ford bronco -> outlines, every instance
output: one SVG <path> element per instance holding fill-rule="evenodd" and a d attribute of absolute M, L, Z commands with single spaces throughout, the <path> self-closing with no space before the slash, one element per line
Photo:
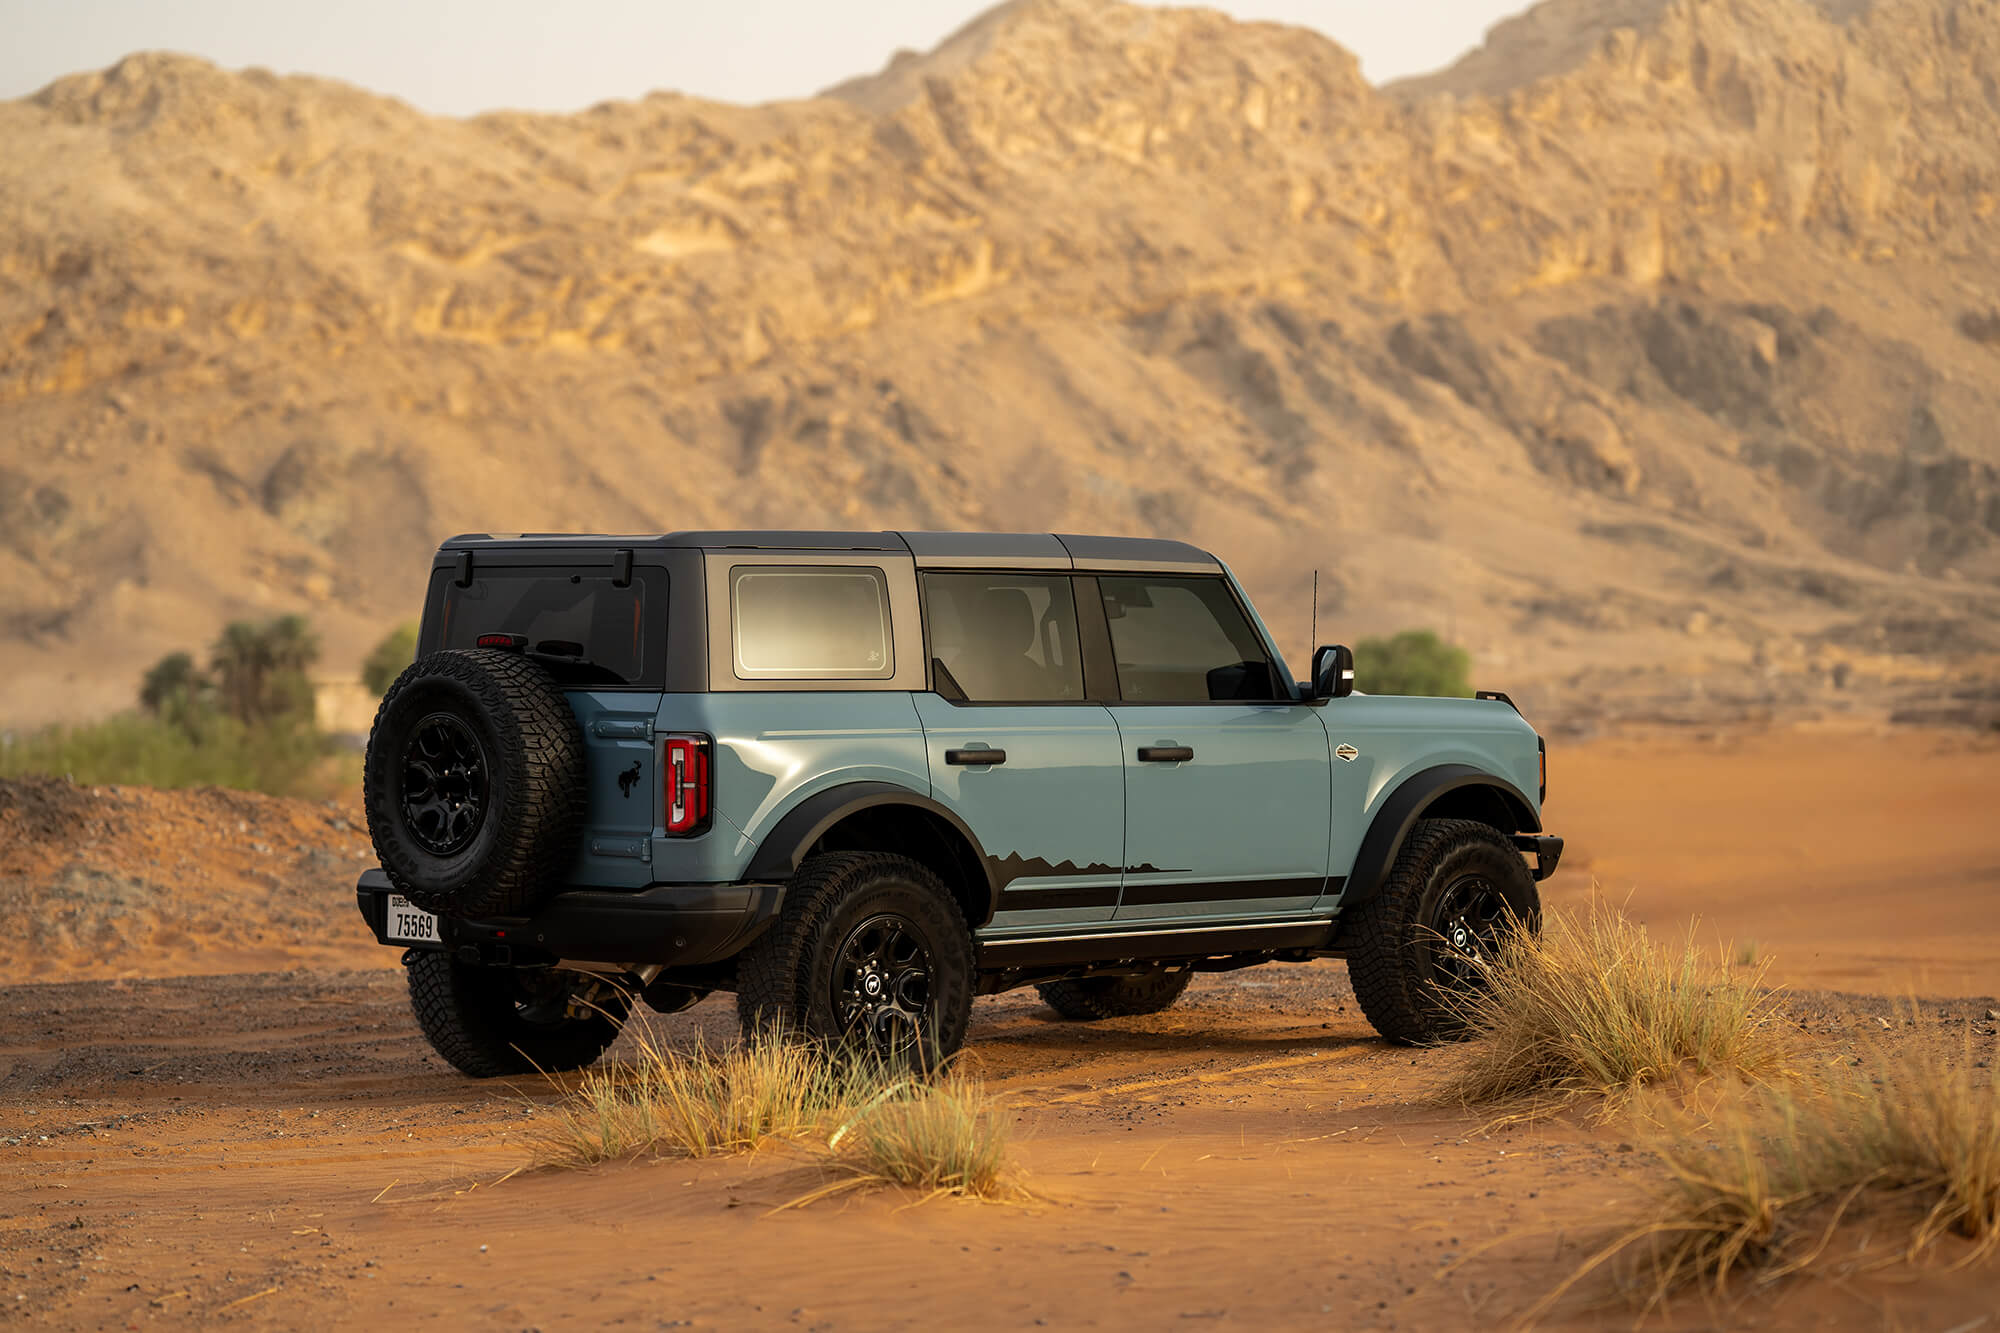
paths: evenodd
<path fill-rule="evenodd" d="M 383 698 L 365 755 L 365 808 L 379 867 L 361 875 L 357 904 L 379 942 L 402 948 L 416 1018 L 440 1055 L 474 1077 L 581 1067 L 601 1056 L 635 1002 L 669 1013 L 730 989 L 747 1029 L 770 1023 L 817 1038 L 940 1057 L 963 1043 L 974 997 L 1032 984 L 1060 1016 L 1082 1020 L 1157 1012 L 1174 1003 L 1196 972 L 1345 956 L 1363 1013 L 1388 1040 L 1419 1045 L 1454 1035 L 1462 993 L 1506 932 L 1538 921 L 1537 882 L 1554 870 L 1563 842 L 1542 832 L 1545 747 L 1503 694 L 1451 700 L 1358 695 L 1347 648 L 1318 648 L 1309 681 L 1295 681 L 1236 579 L 1215 556 L 1177 541 L 1041 534 L 702 531 L 657 536 L 467 535 L 444 542 L 432 567 L 416 659 Z"/>

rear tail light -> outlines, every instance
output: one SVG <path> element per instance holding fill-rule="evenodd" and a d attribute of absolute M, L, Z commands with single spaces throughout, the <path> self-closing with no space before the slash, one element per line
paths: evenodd
<path fill-rule="evenodd" d="M 671 836 L 690 836 L 704 831 L 710 824 L 712 794 L 711 779 L 711 742 L 707 736 L 669 736 L 663 744 L 663 820 L 666 833 Z"/>
<path fill-rule="evenodd" d="M 1539 781 L 1538 804 L 1545 803 L 1547 788 L 1547 756 L 1545 739 L 1538 736 Z"/>

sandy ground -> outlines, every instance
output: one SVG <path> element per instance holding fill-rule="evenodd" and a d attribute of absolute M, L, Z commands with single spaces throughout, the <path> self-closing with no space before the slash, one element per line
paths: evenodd
<path fill-rule="evenodd" d="M 1551 755 L 1548 827 L 1568 838 L 1563 868 L 1545 888 L 1546 901 L 1565 905 L 1586 899 L 1592 884 L 1658 930 L 1683 931 L 1695 920 L 1701 938 L 1768 961 L 1773 981 L 1887 994 L 1982 994 L 2000 987 L 2000 734 L 1891 728 L 1770 732 L 1696 742 L 1671 733 L 1556 749 Z"/>
<path fill-rule="evenodd" d="M 199 906 L 156 901 L 138 914 L 89 917 L 104 933 L 91 980 L 32 980 L 0 989 L 0 1320 L 60 1328 L 233 1323 L 279 1327 L 442 1321 L 484 1327 L 1286 1326 L 1503 1327 L 1569 1274 L 1660 1177 L 1630 1120 L 1497 1126 L 1429 1099 L 1459 1051 L 1397 1051 L 1372 1038 L 1336 962 L 1207 976 L 1167 1015 L 1096 1025 L 1060 1024 L 1029 992 L 978 1002 L 970 1055 L 1016 1116 L 1017 1156 L 1040 1201 L 1006 1207 L 878 1194 L 771 1214 L 822 1179 L 812 1160 L 791 1149 L 713 1163 L 635 1162 L 580 1172 L 516 1171 L 548 1117 L 549 1087 L 471 1083 L 448 1072 L 416 1035 L 389 952 L 341 942 L 274 941 L 259 972 L 255 920 L 215 933 Z M 1583 901 L 1594 877 L 1657 927 L 1749 941 L 1797 991 L 1787 1003 L 1825 1059 L 1864 1058 L 1878 1039 L 1935 1041 L 1991 1064 L 2000 941 L 1986 911 L 2000 882 L 2000 831 L 1990 813 L 2000 746 L 1959 733 L 1770 735 L 1725 743 L 1633 738 L 1558 751 L 1552 770 L 1551 826 L 1573 840 L 1550 900 Z M 1722 1306 L 1680 1302 L 1674 1327 L 1974 1329 L 1994 1312 L 1993 1270 L 1847 1272 L 1829 1272 Z M 213 871 L 209 884 L 240 915 L 269 900 L 343 931 L 352 830 L 337 808 L 249 802 L 240 834 L 272 850 Z M 146 836 L 164 884 L 179 852 L 155 817 L 185 798 L 39 795 L 34 818 L 72 833 L 27 838 L 21 799 L 0 814 L 0 889 L 14 894 L 5 930 L 34 908 L 29 879 L 71 884 L 129 837 Z M 672 1041 L 733 1030 L 727 997 L 657 1024 Z M 1548 1321 L 1558 1328 L 1625 1322 L 1587 1282 Z M 1909 1026 L 1888 998 L 1913 987 L 1946 1000 Z M 217 819 L 184 812 L 191 837 Z"/>
<path fill-rule="evenodd" d="M 1010 1207 L 879 1194 L 770 1214 L 823 1180 L 816 1164 L 792 1150 L 716 1162 L 633 1162 L 582 1172 L 511 1172 L 546 1121 L 546 1086 L 471 1084 L 444 1071 L 411 1029 L 396 976 L 378 971 L 294 973 L 1 989 L 0 1296 L 9 1317 L 64 1328 L 235 1322 L 289 1327 L 435 1321 L 484 1327 L 1123 1327 L 1166 1324 L 1432 1328 L 1501 1325 L 1570 1273 L 1658 1176 L 1628 1123 L 1488 1127 L 1423 1095 L 1457 1053 L 1399 1051 L 1379 1044 L 1358 1017 L 1338 963 L 1206 977 L 1169 1015 L 1098 1026 L 1064 1025 L 1025 995 L 982 1001 L 973 1032 L 974 1059 L 1017 1116 L 1018 1156 L 1041 1202 Z M 1825 1279 L 1716 1310 L 1694 1301 L 1677 1310 L 1678 1326 L 1957 1328 L 1991 1309 L 1991 1273 L 1933 1275 L 1916 1287 L 1904 1273 Z M 1813 996 L 1798 1009 L 1829 1052 L 1861 1051 L 1895 1012 L 1884 1002 Z M 1908 1035 L 1993 1048 L 1986 1001 L 1952 1004 Z M 668 1039 L 726 1035 L 734 1016 L 724 1000 L 658 1023 Z M 1604 1289 L 1589 1285 L 1551 1324 L 1593 1327 Z"/>

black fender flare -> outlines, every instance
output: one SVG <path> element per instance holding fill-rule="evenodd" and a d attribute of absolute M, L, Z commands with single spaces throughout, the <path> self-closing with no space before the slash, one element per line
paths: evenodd
<path fill-rule="evenodd" d="M 1452 763 L 1424 769 L 1406 778 L 1380 807 L 1362 840 L 1340 902 L 1342 911 L 1367 902 L 1378 894 L 1413 826 L 1441 799 L 1455 792 L 1484 787 L 1505 806 L 1515 827 L 1500 829 L 1504 833 L 1540 833 L 1543 828 L 1534 804 L 1510 781 L 1466 764 Z"/>
<path fill-rule="evenodd" d="M 981 842 L 962 818 L 941 803 L 898 784 L 884 781 L 856 781 L 828 788 L 806 797 L 779 819 L 759 845 L 744 876 L 750 881 L 783 881 L 792 877 L 813 846 L 830 830 L 848 818 L 871 809 L 894 806 L 913 809 L 940 820 L 961 838 L 972 860 L 961 859 L 961 872 L 973 881 L 968 886 L 975 898 L 984 898 L 984 912 L 967 912 L 975 928 L 991 920 L 1000 893 Z"/>

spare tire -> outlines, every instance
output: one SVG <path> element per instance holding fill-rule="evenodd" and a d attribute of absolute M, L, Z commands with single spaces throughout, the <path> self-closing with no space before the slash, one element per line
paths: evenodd
<path fill-rule="evenodd" d="M 557 683 L 541 665 L 517 653 L 496 648 L 435 652 L 407 668 L 384 696 L 370 734 L 364 766 L 364 802 L 373 847 L 392 884 L 418 907 L 444 915 L 470 917 L 525 914 L 547 893 L 574 855 L 587 809 L 586 747 L 581 728 Z"/>

